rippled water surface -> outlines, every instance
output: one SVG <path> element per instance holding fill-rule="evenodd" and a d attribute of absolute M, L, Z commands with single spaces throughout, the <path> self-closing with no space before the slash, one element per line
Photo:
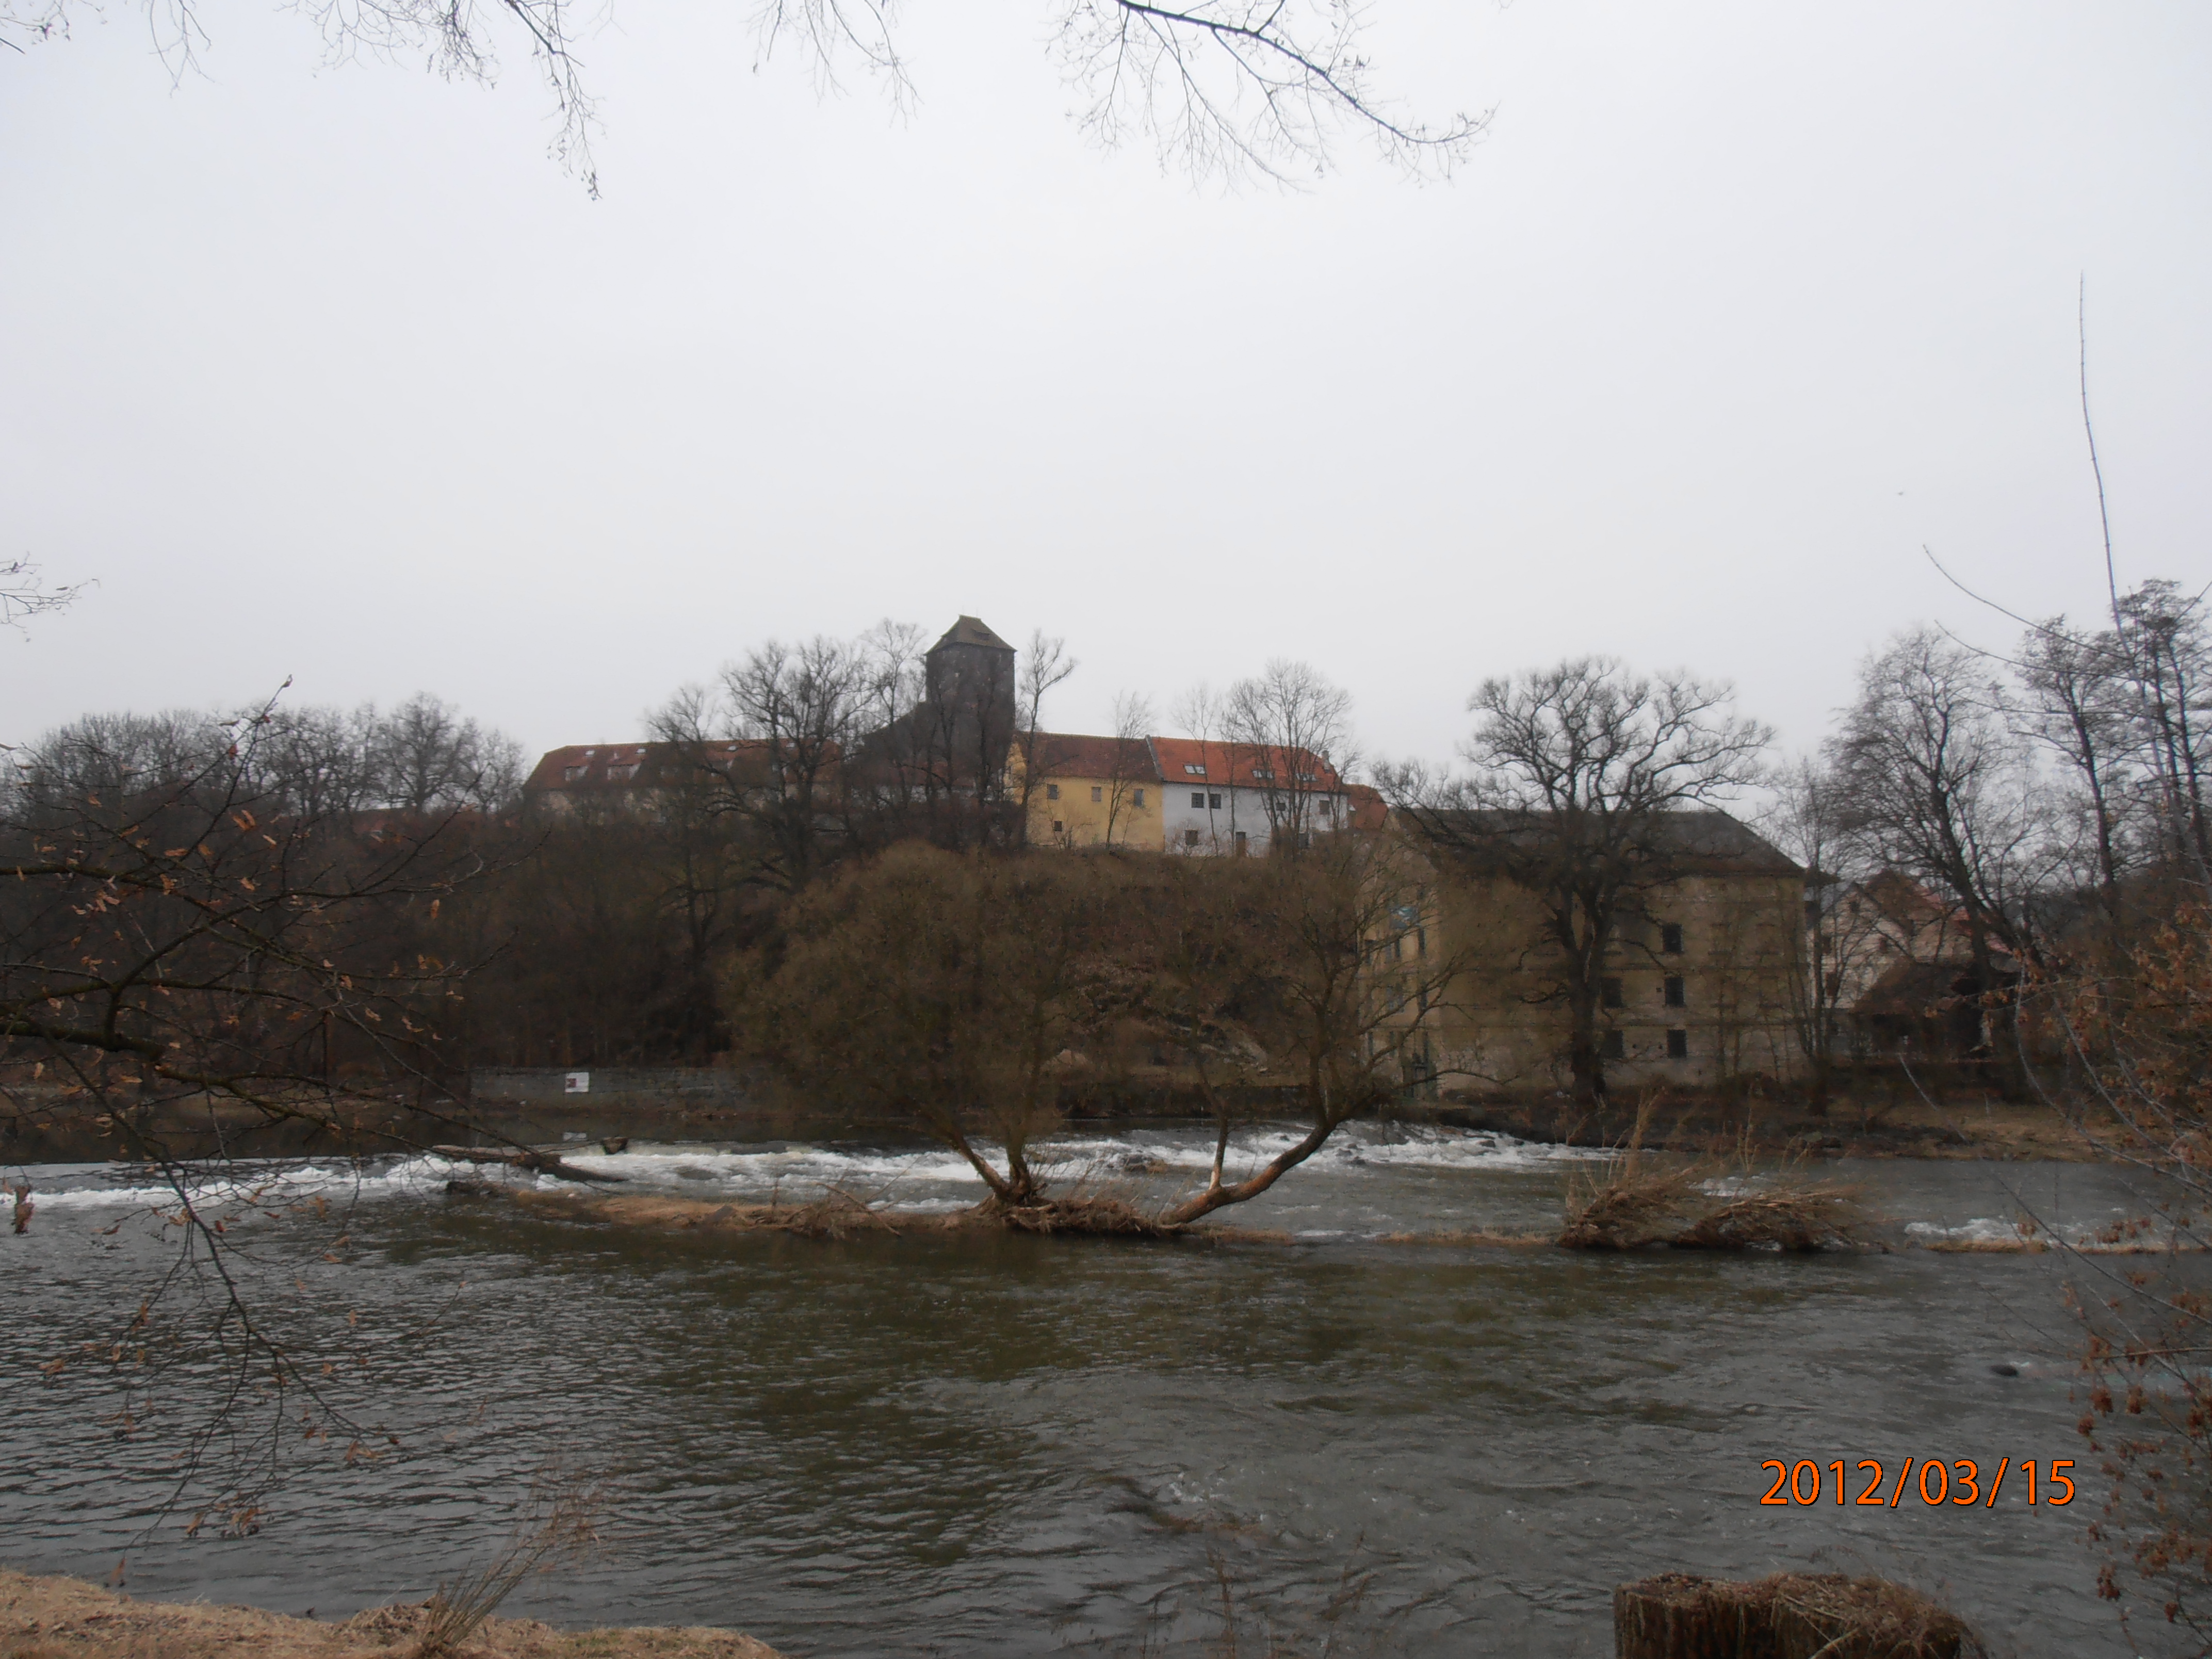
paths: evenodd
<path fill-rule="evenodd" d="M 604 1483 L 607 1551 L 510 1604 L 562 1623 L 708 1623 L 743 1627 L 798 1656 L 1137 1651 L 1147 1633 L 1191 1636 L 1217 1570 L 1252 1607 L 1292 1626 L 1317 1611 L 1348 1568 L 1373 1576 L 1350 1621 L 1384 1653 L 1607 1654 L 1611 1587 L 1668 1568 L 1729 1576 L 1811 1565 L 1916 1579 L 2027 1652 L 2124 1653 L 2080 1535 L 2092 1508 L 1761 1507 L 1761 1459 L 2077 1457 L 2054 1258 L 1986 1255 L 1597 1257 L 1399 1237 L 1554 1225 L 1571 1153 L 1472 1133 L 1362 1127 L 1237 1218 L 1292 1243 L 636 1236 L 447 1198 L 435 1162 L 271 1166 L 224 1194 L 269 1266 L 259 1283 L 304 1332 L 343 1326 L 371 1386 L 332 1381 L 375 1428 L 350 1464 L 324 1442 L 282 1443 L 289 1478 L 252 1537 L 139 1535 L 165 1498 L 196 1398 L 173 1383 L 126 1425 L 98 1371 L 36 1370 L 79 1341 L 110 1338 L 163 1259 L 134 1207 L 175 1200 L 129 1170 L 95 1165 L 33 1169 L 40 1212 L 29 1235 L 0 1237 L 10 1412 L 0 1443 L 0 1554 L 14 1565 L 102 1577 L 126 1553 L 132 1590 L 337 1613 L 427 1590 L 498 1546 L 532 1476 L 552 1462 Z M 617 1157 L 571 1154 L 647 1190 L 807 1200 L 831 1182 L 927 1212 L 974 1201 L 981 1189 L 951 1158 L 904 1148 L 774 1144 L 641 1146 Z M 1847 1167 L 1903 1237 L 1999 1236 L 2027 1212 L 2073 1231 L 2140 1207 L 2114 1171 L 2081 1166 L 1882 1162 Z M 1066 1142 L 1065 1174 L 1158 1189 L 1204 1171 L 1204 1132 L 1158 1128 Z M 336 1224 L 350 1233 L 336 1261 L 292 1258 Z M 288 1207 L 319 1193 L 340 1224 Z M 1276 1144 L 1264 1131 L 1239 1141 L 1247 1164 Z"/>

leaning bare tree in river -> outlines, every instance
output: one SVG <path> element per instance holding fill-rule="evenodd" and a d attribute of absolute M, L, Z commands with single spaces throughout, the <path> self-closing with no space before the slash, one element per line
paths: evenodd
<path fill-rule="evenodd" d="M 1424 893 L 1422 862 L 1395 842 L 1340 833 L 1292 854 L 1250 860 L 950 853 L 915 844 L 902 845 L 803 894 L 784 912 L 781 940 L 752 954 L 733 984 L 733 1002 L 757 1050 L 781 1062 L 797 1084 L 854 1105 L 878 1121 L 920 1129 L 960 1156 L 989 1191 L 988 1211 L 1017 1226 L 1173 1229 L 1260 1195 L 1321 1149 L 1344 1123 L 1382 1108 L 1422 1079 L 1427 1029 L 1457 966 L 1440 948 L 1409 955 L 1402 944 Z M 1209 1182 L 1152 1216 L 1067 1202 L 1037 1155 L 1070 1099 L 1111 1073 L 1114 1051 L 1131 1046 L 1174 1052 L 1218 1125 Z M 1292 1119 L 1304 1131 L 1294 1145 L 1239 1178 L 1225 1168 L 1231 1126 L 1259 1115 Z"/>

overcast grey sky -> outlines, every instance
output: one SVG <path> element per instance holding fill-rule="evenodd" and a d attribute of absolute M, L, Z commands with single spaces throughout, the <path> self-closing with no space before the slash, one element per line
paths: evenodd
<path fill-rule="evenodd" d="M 1496 106 L 1491 136 L 1450 184 L 1412 185 L 1358 156 L 1309 191 L 1195 189 L 1141 150 L 1102 155 L 1073 130 L 1035 0 L 913 6 L 904 31 L 921 98 L 901 118 L 864 84 L 823 100 L 795 58 L 755 72 L 741 7 L 619 0 L 584 52 L 604 104 L 597 203 L 544 156 L 550 103 L 519 63 L 494 91 L 386 65 L 321 70 L 306 24 L 257 0 L 209 7 L 205 73 L 173 89 L 128 0 L 64 40 L 0 60 L 0 553 L 100 585 L 23 643 L 0 638 L 1 739 L 99 708 L 241 702 L 292 676 L 300 701 L 346 703 L 433 690 L 540 748 L 637 735 L 642 711 L 757 640 L 976 613 L 1017 643 L 1041 625 L 1082 659 L 1050 720 L 1098 730 L 1116 690 L 1226 682 L 1279 654 L 1307 659 L 1352 689 L 1370 751 L 1446 755 L 1480 678 L 1589 649 L 1729 678 L 1792 746 L 1816 740 L 1866 647 L 1896 626 L 1939 616 L 1993 641 L 2008 637 L 1927 568 L 1923 544 L 2018 610 L 2094 609 L 2102 572 L 2075 398 L 2075 283 L 2087 274 L 2094 392 L 2123 577 L 2212 578 L 2212 9 L 2196 3 L 1650 4 L 1617 0 L 1377 0 L 1379 78 L 1429 112 Z"/>

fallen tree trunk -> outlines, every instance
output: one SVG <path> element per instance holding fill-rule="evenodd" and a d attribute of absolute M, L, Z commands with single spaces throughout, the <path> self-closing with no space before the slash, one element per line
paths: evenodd
<path fill-rule="evenodd" d="M 564 1162 L 557 1153 L 538 1152 L 530 1148 L 487 1149 L 436 1145 L 429 1150 L 436 1156 L 480 1164 L 504 1164 L 560 1179 L 581 1182 L 621 1182 L 625 1176 L 584 1170 Z"/>

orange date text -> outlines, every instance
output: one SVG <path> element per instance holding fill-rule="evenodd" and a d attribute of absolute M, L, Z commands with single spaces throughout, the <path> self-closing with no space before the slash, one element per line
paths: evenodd
<path fill-rule="evenodd" d="M 2008 1455 L 1990 1467 L 1975 1459 L 1905 1458 L 1893 1467 L 1875 1458 L 1830 1461 L 1767 1459 L 1759 1466 L 1773 1479 L 1759 1501 L 1762 1506 L 1808 1506 L 1821 1504 L 1894 1509 L 1909 1501 L 1925 1506 L 1995 1508 L 2001 1492 L 2009 1492 L 2007 1503 L 2061 1507 L 2074 1501 L 2073 1459 L 2013 1461 Z"/>

